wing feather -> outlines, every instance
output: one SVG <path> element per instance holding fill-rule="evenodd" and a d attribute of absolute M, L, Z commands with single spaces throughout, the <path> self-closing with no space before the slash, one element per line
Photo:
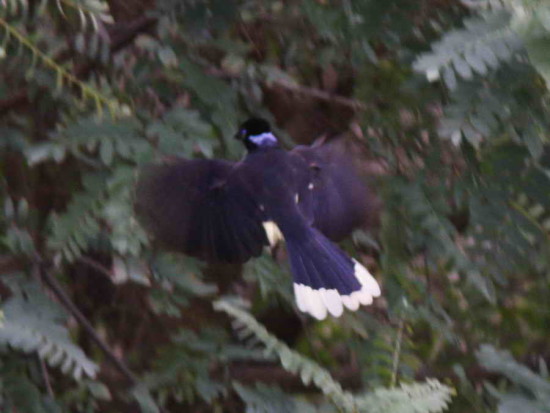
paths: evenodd
<path fill-rule="evenodd" d="M 368 214 L 373 203 L 368 188 L 358 175 L 343 152 L 332 143 L 314 146 L 299 146 L 290 151 L 305 162 L 309 169 L 309 182 L 301 189 L 300 196 L 304 201 L 300 206 L 303 214 L 311 217 L 313 226 L 330 239 L 338 242 L 349 235 L 353 229 L 366 221 Z"/>
<path fill-rule="evenodd" d="M 155 164 L 147 166 L 141 171 L 135 193 L 135 208 L 138 218 L 149 232 L 162 244 L 170 249 L 213 262 L 243 262 L 254 256 L 260 255 L 264 245 L 269 245 L 261 223 L 263 214 L 254 197 L 254 192 L 248 188 L 240 164 L 217 160 L 186 160 L 180 159 L 167 164 Z"/>

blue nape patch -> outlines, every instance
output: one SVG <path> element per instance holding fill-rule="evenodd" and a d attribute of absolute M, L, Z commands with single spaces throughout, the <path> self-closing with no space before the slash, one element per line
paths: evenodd
<path fill-rule="evenodd" d="M 278 142 L 277 138 L 270 132 L 266 132 L 258 135 L 253 135 L 249 136 L 249 140 L 258 146 L 273 146 L 277 144 Z"/>

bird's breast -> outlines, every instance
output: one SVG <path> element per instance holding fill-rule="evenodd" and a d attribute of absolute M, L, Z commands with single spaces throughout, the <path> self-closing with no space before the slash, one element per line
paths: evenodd
<path fill-rule="evenodd" d="M 289 221 L 292 216 L 297 214 L 297 209 L 296 205 L 299 201 L 299 184 L 300 180 L 298 176 L 296 167 L 293 160 L 286 151 L 279 149 L 267 150 L 257 151 L 247 156 L 244 162 L 247 176 L 255 198 L 258 202 L 260 207 L 265 213 L 266 217 L 273 220 L 283 219 L 285 221 Z"/>

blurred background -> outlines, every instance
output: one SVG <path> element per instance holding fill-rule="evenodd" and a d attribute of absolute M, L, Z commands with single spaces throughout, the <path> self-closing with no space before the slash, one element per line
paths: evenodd
<path fill-rule="evenodd" d="M 476 412 L 550 412 L 550 385 L 547 368 L 550 357 L 550 156 L 547 82 L 550 78 L 550 5 L 537 0 L 299 0 L 295 1 L 181 0 L 6 0 L 0 1 L 0 371 L 0 411 L 5 412 Z M 287 148 L 325 136 L 340 141 L 378 198 L 376 210 L 342 247 L 366 264 L 382 285 L 383 296 L 370 307 L 319 322 L 299 313 L 294 304 L 287 264 L 266 254 L 243 265 L 208 265 L 181 255 L 166 253 L 150 242 L 132 214 L 132 190 L 140 165 L 172 157 L 241 159 L 245 150 L 233 137 L 238 125 L 253 114 L 270 120 Z"/>

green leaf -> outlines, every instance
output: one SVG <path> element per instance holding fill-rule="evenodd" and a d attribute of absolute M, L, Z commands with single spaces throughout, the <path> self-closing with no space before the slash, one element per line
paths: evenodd
<path fill-rule="evenodd" d="M 458 56 L 453 59 L 453 64 L 456 71 L 462 78 L 467 79 L 471 79 L 473 75 L 473 73 L 471 67 L 467 61 L 461 57 L 459 56 Z"/>
<path fill-rule="evenodd" d="M 131 394 L 138 404 L 142 413 L 160 413 L 160 410 L 148 390 L 144 385 L 137 385 L 132 389 Z"/>
<path fill-rule="evenodd" d="M 27 161 L 30 166 L 33 166 L 49 160 L 53 160 L 58 163 L 64 159 L 66 155 L 66 148 L 62 145 L 55 143 L 50 142 L 29 146 L 25 151 L 25 156 Z"/>
<path fill-rule="evenodd" d="M 109 401 L 113 399 L 110 391 L 108 387 L 104 384 L 100 382 L 94 381 L 86 381 L 85 384 L 88 390 L 94 398 L 105 401 Z"/>
<path fill-rule="evenodd" d="M 490 371 L 499 373 L 504 375 L 511 381 L 527 389 L 543 399 L 550 405 L 550 382 L 544 379 L 526 367 L 515 361 L 510 353 L 506 351 L 498 350 L 493 346 L 485 344 L 476 352 L 476 357 L 482 366 Z"/>
<path fill-rule="evenodd" d="M 391 413 L 400 412 L 406 413 L 425 412 L 441 412 L 446 408 L 451 398 L 452 390 L 436 380 L 429 380 L 426 384 L 416 383 L 409 385 L 403 385 L 398 389 L 376 389 L 374 392 L 359 396 L 355 396 L 349 392 L 342 389 L 341 385 L 333 379 L 329 372 L 313 361 L 291 349 L 285 344 L 272 335 L 255 319 L 248 313 L 231 301 L 222 299 L 214 302 L 214 308 L 230 315 L 236 321 L 236 326 L 242 333 L 242 337 L 252 336 L 266 346 L 266 350 L 277 355 L 284 369 L 299 375 L 307 386 L 310 380 L 330 398 L 338 408 L 348 412 L 362 411 Z"/>
<path fill-rule="evenodd" d="M 358 403 L 359 411 L 371 413 L 404 413 L 431 412 L 435 413 L 447 410 L 453 393 L 452 389 L 436 380 L 432 380 L 428 379 L 426 383 L 401 384 L 398 388 L 390 389 L 376 389 L 370 394 L 364 396 L 358 397 Z"/>
<path fill-rule="evenodd" d="M 14 407 L 18 413 L 51 413 L 46 407 L 43 402 L 41 393 L 37 386 L 32 383 L 29 379 L 19 372 L 15 372 L 9 371 L 9 375 L 7 376 L 8 371 L 2 371 L 3 369 L 0 370 L 5 377 L 9 377 L 11 379 L 3 381 L 2 391 L 3 395 Z M 0 397 L 0 407 L 2 407 L 2 401 Z"/>
<path fill-rule="evenodd" d="M 83 375 L 93 378 L 99 369 L 98 365 L 88 358 L 80 348 L 70 340 L 68 331 L 59 321 L 60 309 L 37 292 L 26 297 L 15 295 L 6 301 L 2 307 L 5 317 L 4 321 L 0 329 L 0 344 L 8 345 L 15 349 L 28 353 L 34 352 L 44 359 L 53 367 L 60 367 L 64 373 L 72 375 L 76 380 L 80 380 Z M 35 311 L 39 304 L 40 312 Z"/>
<path fill-rule="evenodd" d="M 485 297 L 490 303 L 495 304 L 496 302 L 496 293 L 494 285 L 492 281 L 488 276 L 484 276 L 476 271 L 472 271 L 468 273 L 468 281 L 472 283 Z"/>
<path fill-rule="evenodd" d="M 531 62 L 539 73 L 544 79 L 548 88 L 550 84 L 550 36 L 546 37 L 525 39 L 525 45 Z"/>
<path fill-rule="evenodd" d="M 541 406 L 538 405 L 528 398 L 517 395 L 507 395 L 503 396 L 498 405 L 497 413 L 515 413 L 519 412 L 526 413 L 540 413 L 544 411 Z"/>
<path fill-rule="evenodd" d="M 112 163 L 114 155 L 114 146 L 112 141 L 107 139 L 101 142 L 100 149 L 100 157 L 103 163 L 107 165 L 109 165 Z"/>
<path fill-rule="evenodd" d="M 200 100 L 208 104 L 215 106 L 223 106 L 233 102 L 234 96 L 233 92 L 228 84 L 217 78 L 204 74 L 203 69 L 198 65 L 185 58 L 180 58 L 180 67 L 184 75 L 184 83 L 195 92 Z"/>
<path fill-rule="evenodd" d="M 158 51 L 158 55 L 159 59 L 164 66 L 169 67 L 173 67 L 177 66 L 178 62 L 178 59 L 173 49 L 169 47 L 163 47 Z"/>
<path fill-rule="evenodd" d="M 225 387 L 219 383 L 213 381 L 202 377 L 199 377 L 195 383 L 197 392 L 203 400 L 204 400 L 208 403 L 212 403 L 214 399 L 218 398 L 222 394 L 224 393 Z"/>
<path fill-rule="evenodd" d="M 283 392 L 276 386 L 268 386 L 260 383 L 256 384 L 254 388 L 244 386 L 235 381 L 231 384 L 239 396 L 245 403 L 247 413 L 288 413 L 297 412 L 294 400 Z"/>
<path fill-rule="evenodd" d="M 453 30 L 446 33 L 441 40 L 432 45 L 432 51 L 419 56 L 413 64 L 413 69 L 427 75 L 430 80 L 435 80 L 434 73 L 444 72 L 446 81 L 452 86 L 454 82 L 449 74 L 444 71 L 452 66 L 461 77 L 467 80 L 473 78 L 473 71 L 481 75 L 485 75 L 489 68 L 496 69 L 502 61 L 508 61 L 514 52 L 519 50 L 521 45 L 517 40 L 517 36 L 510 23 L 510 13 L 504 9 L 495 9 L 495 11 L 482 13 L 478 16 L 465 20 L 465 29 Z"/>

